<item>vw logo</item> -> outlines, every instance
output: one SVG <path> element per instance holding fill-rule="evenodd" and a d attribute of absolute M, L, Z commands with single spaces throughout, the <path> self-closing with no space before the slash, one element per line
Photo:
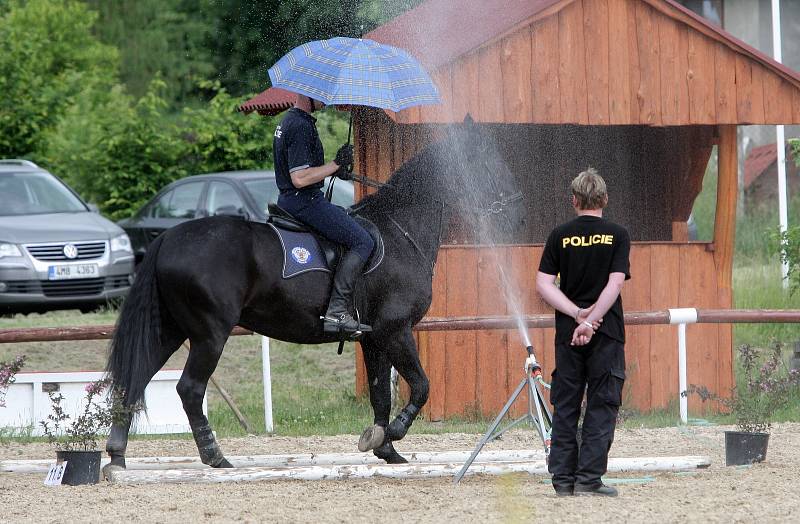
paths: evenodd
<path fill-rule="evenodd" d="M 72 244 L 66 244 L 63 249 L 64 256 L 68 259 L 75 259 L 78 255 L 78 249 Z"/>

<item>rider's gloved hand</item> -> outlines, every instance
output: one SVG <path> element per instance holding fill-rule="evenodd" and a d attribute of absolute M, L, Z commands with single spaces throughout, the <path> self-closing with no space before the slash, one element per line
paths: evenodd
<path fill-rule="evenodd" d="M 333 176 L 337 177 L 342 180 L 352 180 L 353 176 L 352 171 L 350 171 L 346 165 L 343 165 L 335 172 Z"/>
<path fill-rule="evenodd" d="M 345 144 L 338 150 L 334 161 L 337 165 L 341 167 L 346 169 L 353 164 L 353 145 L 349 144 Z"/>

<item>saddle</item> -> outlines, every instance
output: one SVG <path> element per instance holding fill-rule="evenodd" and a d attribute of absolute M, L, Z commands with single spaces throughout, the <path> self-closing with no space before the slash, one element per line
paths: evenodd
<path fill-rule="evenodd" d="M 287 279 L 311 271 L 334 272 L 344 251 L 344 247 L 319 235 L 276 204 L 270 203 L 268 207 L 267 223 L 277 233 L 284 252 L 283 278 Z M 369 259 L 365 265 L 363 275 L 368 274 L 378 267 L 384 258 L 384 244 L 377 226 L 369 220 L 359 216 L 352 217 L 367 231 L 374 240 L 375 246 Z"/>

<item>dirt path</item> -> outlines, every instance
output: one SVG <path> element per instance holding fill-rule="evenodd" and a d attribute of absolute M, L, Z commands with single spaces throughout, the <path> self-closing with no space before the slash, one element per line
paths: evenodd
<path fill-rule="evenodd" d="M 772 429 L 767 463 L 743 468 L 724 467 L 723 427 L 704 427 L 618 430 L 611 456 L 628 457 L 680 455 L 708 455 L 712 461 L 710 469 L 689 474 L 658 473 L 649 483 L 620 485 L 619 499 L 556 498 L 543 478 L 521 475 L 502 477 L 474 476 L 455 487 L 449 478 L 421 480 L 277 481 L 244 483 L 120 486 L 103 483 L 95 486 L 45 488 L 42 475 L 0 473 L 0 505 L 3 522 L 67 522 L 80 521 L 219 522 L 223 521 L 276 522 L 432 522 L 579 522 L 782 522 L 799 521 L 797 478 L 800 473 L 800 424 L 781 424 Z M 356 436 L 302 438 L 260 437 L 222 440 L 223 448 L 228 455 L 242 455 L 304 452 L 355 452 Z M 411 435 L 396 447 L 401 451 L 472 450 L 479 439 L 479 434 Z M 196 455 L 194 444 L 187 440 L 131 441 L 128 456 Z M 54 455 L 45 444 L 0 444 L 0 458 L 46 458 Z M 519 430 L 489 445 L 486 449 L 537 449 L 535 433 Z M 633 478 L 645 475 L 623 474 L 611 478 Z"/>

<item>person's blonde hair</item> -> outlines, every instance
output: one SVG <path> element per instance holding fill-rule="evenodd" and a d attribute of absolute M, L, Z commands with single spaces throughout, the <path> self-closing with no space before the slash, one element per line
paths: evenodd
<path fill-rule="evenodd" d="M 572 193 L 576 198 L 579 210 L 587 210 L 600 209 L 604 208 L 608 201 L 606 185 L 604 180 L 599 174 L 596 169 L 590 167 L 581 173 L 572 181 L 571 186 Z"/>

